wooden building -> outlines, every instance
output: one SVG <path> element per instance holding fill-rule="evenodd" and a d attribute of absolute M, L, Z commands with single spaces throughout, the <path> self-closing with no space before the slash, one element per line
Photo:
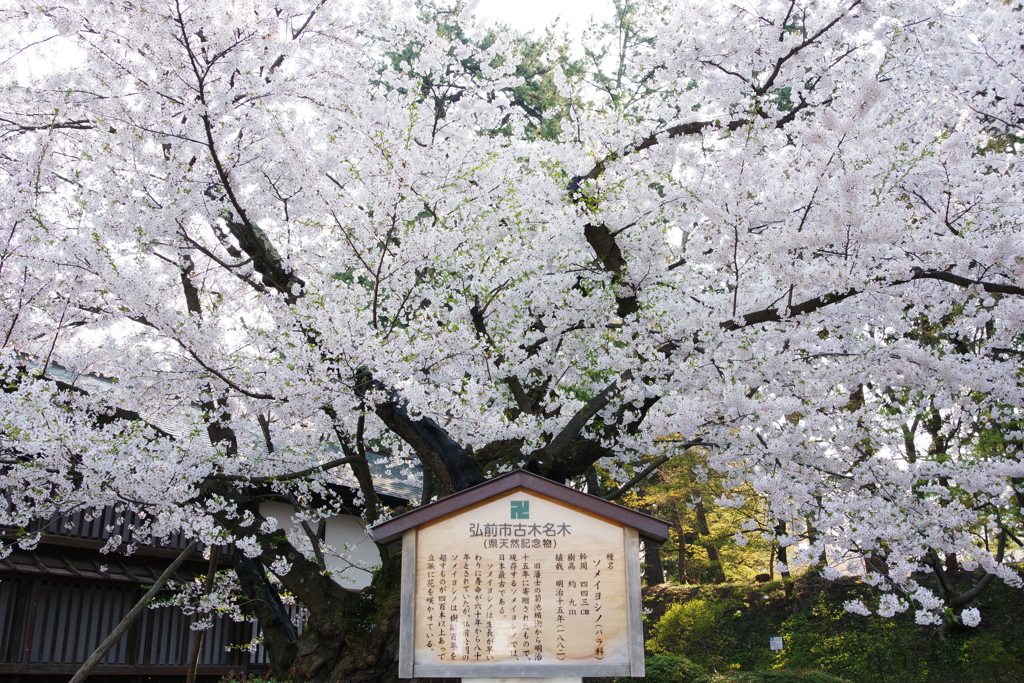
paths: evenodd
<path fill-rule="evenodd" d="M 0 680 L 4 683 L 65 683 L 188 544 L 183 535 L 172 536 L 164 545 L 154 546 L 133 538 L 134 517 L 107 507 L 95 519 L 83 512 L 34 522 L 26 531 L 41 532 L 39 543 L 31 550 L 17 548 L 0 562 Z M 177 683 L 185 680 L 194 635 L 190 627 L 195 618 L 176 608 L 148 609 L 94 671 L 90 683 Z M 219 617 L 203 638 L 197 680 L 212 683 L 231 673 L 263 673 L 269 666 L 263 648 L 247 649 L 258 634 L 258 625 Z M 319 530 L 325 543 L 339 549 L 346 547 L 354 560 L 373 564 L 380 559 L 376 547 L 359 519 L 358 485 L 354 477 L 339 468 L 332 488 L 350 514 L 326 520 Z M 398 507 L 420 499 L 419 470 L 402 475 L 392 472 L 384 458 L 369 461 L 379 497 L 385 505 Z M 72 373 L 53 363 L 45 371 L 52 378 L 91 392 L 111 391 L 115 385 L 109 378 Z M 341 586 L 356 590 L 369 583 L 370 573 L 327 560 Z M 175 580 L 187 582 L 207 573 L 210 562 L 198 551 L 176 572 Z M 286 502 L 269 500 L 261 506 L 261 513 L 277 517 L 280 528 L 289 529 L 292 509 Z M 18 530 L 0 526 L 0 541 L 9 546 L 17 538 Z M 150 420 L 169 433 L 176 433 L 180 427 L 164 417 Z M 100 550 L 114 536 L 121 538 L 118 551 L 102 554 Z M 221 553 L 220 569 L 230 568 L 230 552 Z M 290 606 L 293 618 L 300 620 L 300 607 Z M 0 490 L 0 512 L 7 501 Z"/>
<path fill-rule="evenodd" d="M 112 536 L 121 535 L 122 548 L 132 543 L 131 514 L 122 515 L 109 508 L 93 520 L 82 513 L 35 523 L 28 531 L 43 531 L 37 546 L 31 550 L 17 549 L 0 562 L 0 679 L 6 683 L 65 683 L 187 544 L 184 536 L 174 536 L 163 546 L 141 545 L 130 555 L 98 552 Z M 176 683 L 184 681 L 193 638 L 192 617 L 177 608 L 148 609 L 88 679 L 92 683 Z M 265 673 L 269 664 L 262 648 L 246 649 L 258 633 L 258 625 L 219 617 L 203 639 L 197 680 L 212 683 L 228 674 Z M 377 550 L 356 516 L 328 520 L 323 529 L 327 544 L 355 546 L 357 559 L 370 559 Z M 403 505 L 419 496 L 418 485 L 387 476 L 381 465 L 379 494 L 388 505 Z M 207 572 L 209 563 L 199 551 L 178 570 L 175 580 L 191 581 Z M 339 583 L 354 590 L 367 583 L 369 574 L 338 571 Z M 286 528 L 290 508 L 281 503 L 271 503 L 267 509 Z M 340 481 L 337 493 L 354 501 L 354 488 Z M 16 530 L 0 528 L 0 537 L 10 543 Z M 221 569 L 230 568 L 229 553 L 222 553 Z M 290 606 L 293 616 L 298 617 L 298 607 Z"/>

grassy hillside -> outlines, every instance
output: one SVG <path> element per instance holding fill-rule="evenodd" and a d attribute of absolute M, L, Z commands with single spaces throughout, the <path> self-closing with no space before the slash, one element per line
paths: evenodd
<path fill-rule="evenodd" d="M 870 596 L 865 587 L 854 579 L 830 583 L 814 575 L 785 584 L 686 586 L 663 585 L 646 590 L 648 650 L 654 653 L 678 655 L 712 671 L 821 671 L 858 683 L 1024 683 L 1024 593 L 997 582 L 974 604 L 982 611 L 982 622 L 977 628 L 954 628 L 944 640 L 939 638 L 934 627 L 916 626 L 912 611 L 890 619 L 849 614 L 841 606 L 848 600 Z M 786 649 L 774 653 L 769 647 L 770 637 L 783 637 Z"/>

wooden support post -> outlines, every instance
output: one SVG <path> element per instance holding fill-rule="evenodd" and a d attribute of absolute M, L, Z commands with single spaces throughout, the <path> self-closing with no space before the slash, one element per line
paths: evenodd
<path fill-rule="evenodd" d="M 193 632 L 193 639 L 187 673 L 186 683 L 195 683 L 198 668 L 201 657 L 202 645 L 206 630 L 198 630 Z M 212 590 L 220 556 L 220 546 L 215 546 L 210 547 L 210 559 L 207 574 L 204 583 L 203 596 L 208 595 Z"/>
<path fill-rule="evenodd" d="M 150 588 L 114 629 L 111 633 L 82 665 L 68 683 L 83 683 L 87 677 L 144 611 L 150 602 L 159 592 L 188 557 L 194 552 L 198 545 L 199 541 L 193 541 L 183 551 L 165 570 Z"/>

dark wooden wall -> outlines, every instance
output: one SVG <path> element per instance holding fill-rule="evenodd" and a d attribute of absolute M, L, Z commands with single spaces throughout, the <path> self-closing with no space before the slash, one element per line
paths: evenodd
<path fill-rule="evenodd" d="M 131 528 L 135 516 L 106 508 L 93 515 L 85 511 L 34 522 L 25 532 L 42 532 L 38 546 L 32 550 L 15 548 L 11 555 L 0 561 L 0 680 L 4 683 L 63 683 L 69 679 L 187 543 L 180 533 L 155 544 L 133 536 Z M 103 661 L 89 680 L 93 683 L 176 683 L 184 680 L 193 637 L 192 618 L 177 608 L 148 609 Z M 219 617 L 205 634 L 198 673 L 202 682 L 214 683 L 228 673 L 261 673 L 267 671 L 267 657 L 261 646 L 251 653 L 244 649 L 258 632 L 256 625 Z M 191 581 L 208 570 L 208 562 L 198 553 L 175 574 L 178 581 Z M 113 535 L 121 537 L 119 547 L 134 546 L 131 556 L 98 552 Z M 17 538 L 17 529 L 0 529 L 0 534 L 9 543 Z M 220 568 L 226 568 L 229 549 L 225 551 Z"/>
<path fill-rule="evenodd" d="M 0 680 L 9 681 L 13 676 L 73 674 L 141 596 L 144 591 L 140 585 L 47 577 L 14 576 L 0 574 Z M 192 641 L 191 618 L 175 608 L 148 609 L 122 640 L 110 651 L 97 670 L 97 674 L 133 676 L 172 676 L 183 679 Z M 204 638 L 199 672 L 206 676 L 222 676 L 230 672 L 265 671 L 266 660 L 261 648 L 252 654 L 238 648 L 253 640 L 254 625 L 219 617 Z"/>

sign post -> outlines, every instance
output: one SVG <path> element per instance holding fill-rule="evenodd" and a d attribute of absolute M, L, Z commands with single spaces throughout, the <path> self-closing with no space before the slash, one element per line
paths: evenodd
<path fill-rule="evenodd" d="M 667 539 L 668 523 L 522 471 L 516 471 L 374 526 L 371 532 L 377 543 L 402 538 L 403 552 L 399 677 L 457 677 L 466 681 L 531 678 L 552 683 L 568 683 L 584 676 L 644 676 L 644 667 L 640 581 L 640 535 L 659 541 Z"/>

